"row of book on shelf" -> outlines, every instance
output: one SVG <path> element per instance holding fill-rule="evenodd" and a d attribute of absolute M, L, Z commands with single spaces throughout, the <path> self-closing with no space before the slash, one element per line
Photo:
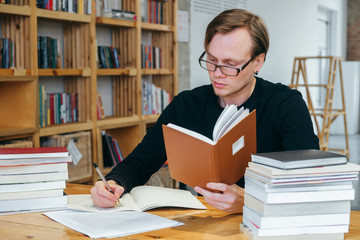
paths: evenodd
<path fill-rule="evenodd" d="M 124 157 L 120 148 L 118 141 L 109 134 L 104 131 L 102 133 L 102 137 L 103 157 L 103 161 L 104 167 L 114 167 L 124 159 Z"/>
<path fill-rule="evenodd" d="M 59 46 L 58 39 L 52 38 L 48 36 L 38 36 L 37 40 L 38 52 L 38 67 L 42 69 L 55 68 L 60 68 L 61 63 L 60 58 L 60 51 Z M 98 68 L 120 68 L 120 57 L 118 53 L 119 50 L 114 47 L 110 46 L 97 46 L 97 56 Z M 13 56 L 8 54 L 7 46 L 12 43 L 9 41 L 5 41 L 5 49 L 1 52 L 4 52 L 4 63 L 8 63 L 5 66 L 11 67 L 13 65 L 8 62 L 13 63 Z M 10 48 L 10 53 L 14 49 Z M 0 42 L 0 50 L 1 48 L 1 44 Z"/>
<path fill-rule="evenodd" d="M 146 69 L 160 69 L 162 66 L 161 50 L 159 47 L 155 47 L 155 46 L 145 44 L 141 44 L 141 68 Z"/>
<path fill-rule="evenodd" d="M 92 10 L 91 11 L 92 5 L 92 0 L 36 0 L 37 6 L 38 8 L 56 11 L 62 11 L 71 13 L 86 14 L 91 14 Z"/>
<path fill-rule="evenodd" d="M 67 123 L 78 122 L 78 93 L 64 93 L 66 92 L 59 93 L 46 93 L 45 86 L 40 84 L 39 89 L 39 121 L 40 127 L 45 127 L 50 125 Z"/>
<path fill-rule="evenodd" d="M 116 48 L 111 46 L 98 46 L 97 51 L 98 68 L 119 68 L 120 66 L 120 57 Z"/>
<path fill-rule="evenodd" d="M 44 69 L 53 68 L 60 68 L 60 64 L 59 57 L 60 59 L 58 39 L 52 38 L 48 36 L 38 36 L 37 38 L 38 54 L 38 68 Z"/>
<path fill-rule="evenodd" d="M 6 68 L 8 69 L 15 66 L 15 45 L 14 41 L 10 41 L 12 40 L 8 38 L 0 38 L 0 68 Z"/>
<path fill-rule="evenodd" d="M 61 65 L 60 56 L 59 44 L 58 39 L 52 38 L 48 36 L 38 36 L 37 40 L 38 52 L 38 68 L 43 69 L 60 68 Z M 98 46 L 97 51 L 97 56 L 98 68 L 120 68 L 120 58 L 119 51 L 117 48 L 110 46 Z M 141 46 L 141 67 L 145 69 L 157 69 L 161 68 L 162 64 L 161 55 L 161 50 L 159 47 L 143 44 Z M 15 43 L 8 38 L 0 38 L 0 60 L 1 68 L 10 68 L 15 66 Z"/>
<path fill-rule="evenodd" d="M 170 102 L 171 100 L 171 95 L 165 90 L 153 84 L 151 81 L 143 79 L 142 82 L 142 111 L 144 115 L 154 114 L 158 114 L 161 113 Z"/>
<path fill-rule="evenodd" d="M 265 239 L 287 240 L 296 239 L 344 239 L 344 233 L 348 232 L 350 223 L 351 203 L 355 196 L 355 192 L 352 182 L 358 180 L 359 165 L 348 162 L 346 156 L 336 153 L 317 150 L 298 150 L 294 151 L 277 152 L 253 154 L 245 173 L 245 192 L 243 214 L 243 223 L 240 224 L 240 228 L 248 238 L 260 240 Z"/>
<path fill-rule="evenodd" d="M 99 17 L 103 17 L 128 20 L 134 21 L 136 20 L 136 16 L 135 12 L 129 11 L 122 9 L 122 0 L 97 0 L 95 1 L 96 11 L 96 16 Z"/>
<path fill-rule="evenodd" d="M 122 8 L 122 1 L 114 0 L 96 0 L 95 7 L 96 5 L 96 16 L 100 17 L 104 17 L 122 19 L 131 20 L 135 21 L 136 17 L 135 13 L 131 11 L 127 11 Z M 142 21 L 151 23 L 160 24 L 164 24 L 164 5 L 166 1 L 162 0 L 141 0 L 141 7 Z"/>
<path fill-rule="evenodd" d="M 157 0 L 141 0 L 142 21 L 145 22 L 153 23 L 158 24 L 162 24 L 164 23 L 164 19 L 163 15 L 164 11 L 164 2 L 167 2 L 162 0 L 161 1 Z"/>
<path fill-rule="evenodd" d="M 67 198 L 63 193 L 68 175 L 67 163 L 71 162 L 71 157 L 66 147 L 55 147 L 51 148 L 0 148 L 0 215 L 25 212 L 41 211 L 45 211 L 57 209 L 63 209 L 67 207 Z"/>

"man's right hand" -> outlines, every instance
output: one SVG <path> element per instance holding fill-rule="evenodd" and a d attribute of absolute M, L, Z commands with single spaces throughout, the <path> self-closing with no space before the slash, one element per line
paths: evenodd
<path fill-rule="evenodd" d="M 108 191 L 103 181 L 97 181 L 90 191 L 91 193 L 91 198 L 95 206 L 101 207 L 104 208 L 108 208 L 113 207 L 117 205 L 117 201 L 123 193 L 124 192 L 124 188 L 116 183 L 116 182 L 112 180 L 108 180 L 110 181 L 107 181 L 110 187 L 115 194 L 115 195 Z"/>

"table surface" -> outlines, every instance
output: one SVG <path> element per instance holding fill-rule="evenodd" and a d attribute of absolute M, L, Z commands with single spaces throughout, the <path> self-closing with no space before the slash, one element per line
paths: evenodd
<path fill-rule="evenodd" d="M 164 208 L 147 211 L 150 213 L 178 221 L 183 222 L 185 225 L 148 232 L 137 234 L 115 239 L 176 239 L 180 240 L 197 239 L 210 239 L 208 240 L 230 239 L 234 240 L 241 239 L 248 239 L 240 232 L 239 225 L 242 221 L 242 214 L 230 214 L 216 209 L 206 204 L 202 198 L 198 199 L 209 208 L 205 210 L 194 210 L 170 208 Z M 9 240 L 32 239 L 42 239 L 46 240 L 53 239 L 72 239 L 76 240 L 89 239 L 87 236 L 73 230 L 54 221 L 40 213 L 28 213 L 24 214 L 17 214 L 0 216 L 0 239 Z M 356 211 L 352 211 L 351 216 L 349 232 L 344 235 L 346 240 L 360 240 L 360 212 Z M 65 191 L 68 194 L 82 194 L 89 193 L 91 186 L 87 185 L 73 184 L 67 184 Z"/>

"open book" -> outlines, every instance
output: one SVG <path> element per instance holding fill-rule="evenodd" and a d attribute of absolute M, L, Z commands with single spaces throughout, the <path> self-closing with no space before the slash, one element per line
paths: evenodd
<path fill-rule="evenodd" d="M 95 212 L 103 212 L 124 211 L 128 210 L 137 211 L 144 211 L 156 208 L 165 207 L 176 207 L 198 209 L 207 209 L 196 197 L 192 195 L 190 191 L 176 189 L 166 188 L 154 186 L 139 186 L 132 189 L 129 193 L 123 194 L 120 200 L 120 204 L 113 208 L 102 208 L 94 206 L 91 199 L 89 194 L 71 195 L 68 196 L 68 208 L 76 210 Z"/>
<path fill-rule="evenodd" d="M 233 184 L 243 176 L 248 163 L 251 159 L 251 154 L 256 153 L 256 112 L 255 110 L 250 113 L 248 109 L 239 109 L 234 105 L 230 105 L 225 108 L 219 117 L 213 129 L 213 139 L 208 138 L 198 133 L 182 127 L 173 124 L 163 125 L 163 130 L 166 150 L 170 173 L 173 178 L 192 187 L 197 186 L 205 187 L 207 182 L 220 182 L 228 184 Z"/>

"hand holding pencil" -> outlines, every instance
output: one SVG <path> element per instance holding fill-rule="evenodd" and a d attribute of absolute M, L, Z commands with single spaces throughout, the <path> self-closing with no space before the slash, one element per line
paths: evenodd
<path fill-rule="evenodd" d="M 94 162 L 94 166 L 102 180 L 95 183 L 95 184 L 91 189 L 91 198 L 95 206 L 106 208 L 113 207 L 119 204 L 119 199 L 123 192 L 124 192 L 124 188 L 118 185 L 115 181 L 111 180 L 107 181 L 95 163 Z"/>

